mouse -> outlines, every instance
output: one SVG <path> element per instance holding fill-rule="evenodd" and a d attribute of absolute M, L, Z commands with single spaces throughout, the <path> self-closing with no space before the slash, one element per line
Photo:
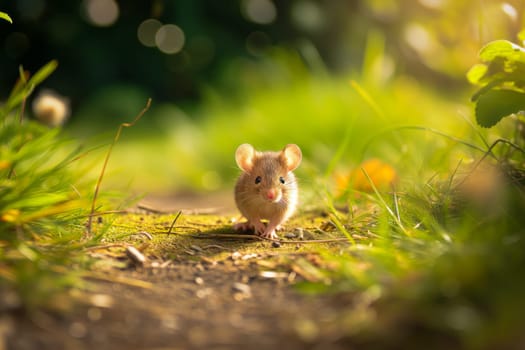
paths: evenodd
<path fill-rule="evenodd" d="M 247 221 L 235 224 L 234 229 L 240 231 L 253 230 L 255 234 L 265 238 L 278 239 L 276 232 L 294 213 L 298 202 L 298 187 L 296 178 L 293 172 L 300 164 L 302 159 L 301 149 L 295 144 L 288 144 L 280 151 L 257 151 L 251 144 L 241 144 L 235 152 L 235 159 L 238 166 L 242 171 L 235 185 L 234 194 L 236 206 Z"/>

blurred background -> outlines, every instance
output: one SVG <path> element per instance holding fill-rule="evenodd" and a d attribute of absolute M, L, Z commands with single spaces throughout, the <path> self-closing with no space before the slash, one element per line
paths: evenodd
<path fill-rule="evenodd" d="M 264 0 L 216 1 L 194 0 L 129 2 L 110 0 L 57 1 L 35 0 L 0 2 L 0 10 L 9 14 L 15 23 L 0 22 L 0 101 L 7 97 L 19 74 L 19 65 L 32 73 L 52 59 L 58 59 L 59 69 L 42 85 L 67 99 L 71 112 L 64 131 L 92 145 L 108 145 L 121 122 L 131 121 L 151 97 L 154 104 L 136 127 L 125 131 L 110 164 L 117 179 L 133 177 L 125 184 L 139 191 L 216 190 L 230 186 L 237 172 L 233 158 L 236 145 L 248 141 L 258 148 L 280 149 L 287 143 L 298 143 L 304 150 L 306 161 L 300 172 L 305 179 L 329 167 L 337 148 L 347 139 L 349 146 L 338 166 L 345 172 L 369 156 L 380 156 L 399 169 L 410 163 L 413 176 L 420 176 L 421 164 L 442 164 L 444 160 L 436 155 L 436 147 L 446 151 L 452 147 L 444 138 L 430 144 L 427 134 L 384 134 L 385 129 L 408 124 L 435 128 L 458 137 L 472 132 L 468 121 L 473 118 L 468 96 L 473 92 L 464 75 L 478 59 L 476 54 L 484 44 L 495 39 L 516 40 L 516 35 L 524 26 L 525 1 L 459 0 L 361 0 Z"/>

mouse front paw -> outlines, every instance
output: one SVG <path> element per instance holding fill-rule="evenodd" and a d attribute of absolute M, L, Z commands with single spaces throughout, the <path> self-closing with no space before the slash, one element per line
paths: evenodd
<path fill-rule="evenodd" d="M 234 224 L 233 226 L 234 230 L 244 232 L 253 230 L 253 225 L 246 221 L 247 222 L 242 222 Z"/>
<path fill-rule="evenodd" d="M 260 234 L 261 238 L 262 237 L 270 239 L 279 239 L 279 238 L 276 233 L 275 230 L 267 230 Z"/>
<path fill-rule="evenodd" d="M 256 234 L 261 236 L 262 235 L 263 235 L 266 230 L 266 225 L 263 223 L 259 221 L 253 225 Z"/>
<path fill-rule="evenodd" d="M 255 234 L 259 235 L 263 234 L 266 230 L 266 225 L 263 223 L 259 221 L 251 222 L 253 221 L 247 221 L 245 222 L 241 222 L 233 225 L 234 230 L 245 232 L 253 231 Z"/>

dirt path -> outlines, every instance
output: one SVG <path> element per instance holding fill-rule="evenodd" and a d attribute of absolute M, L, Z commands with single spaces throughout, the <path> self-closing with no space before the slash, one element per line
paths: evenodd
<path fill-rule="evenodd" d="M 96 293 L 91 294 L 92 306 L 83 305 L 66 317 L 55 317 L 45 314 L 37 314 L 28 319 L 16 318 L 18 325 L 9 338 L 8 349 L 210 349 L 270 349 L 280 345 L 287 349 L 303 349 L 326 343 L 327 339 L 318 339 L 318 331 L 315 324 L 320 317 L 328 317 L 335 311 L 321 299 L 308 297 L 297 293 L 280 279 L 266 279 L 259 277 L 254 269 L 232 270 L 223 266 L 204 266 L 198 263 L 183 263 L 169 268 L 122 272 L 121 276 L 151 282 L 152 288 L 139 288 L 120 283 L 96 283 Z M 333 345 L 322 349 L 338 349 Z"/>
<path fill-rule="evenodd" d="M 236 264 L 236 260 L 228 259 L 221 263 L 175 262 L 166 267 L 152 268 L 126 269 L 110 276 L 119 282 L 96 282 L 91 285 L 92 292 L 83 294 L 83 303 L 71 313 L 61 316 L 39 312 L 30 316 L 24 315 L 10 316 L 9 321 L 12 327 L 7 349 L 245 349 L 274 349 L 279 346 L 285 349 L 344 349 L 344 343 L 339 338 L 340 328 L 337 319 L 348 302 L 331 297 L 309 296 L 297 292 L 291 285 L 301 278 L 292 273 L 261 273 L 259 262 Z M 132 286 L 134 280 L 144 282 L 140 287 Z"/>
<path fill-rule="evenodd" d="M 232 233 L 228 216 L 203 216 L 183 215 L 170 236 L 163 234 L 172 223 L 173 215 L 136 214 L 120 217 L 114 225 L 115 235 L 128 234 L 127 244 L 139 247 L 149 261 L 143 266 L 132 263 L 122 247 L 102 249 L 91 254 L 101 262 L 94 267 L 87 288 L 71 297 L 77 301 L 72 311 L 61 314 L 37 312 L 30 315 L 13 314 L 0 316 L 0 332 L 7 336 L 7 342 L 2 349 L 239 349 L 344 349 L 338 317 L 350 301 L 337 300 L 333 297 L 309 296 L 296 290 L 295 286 L 309 276 L 304 266 L 315 263 L 317 256 L 313 247 L 290 244 L 276 249 L 270 242 L 212 236 L 204 240 L 182 235 L 175 232 L 193 232 L 201 235 Z M 167 203 L 158 198 L 142 203 L 149 208 L 160 203 L 170 210 L 186 208 L 189 204 L 183 201 Z M 140 235 L 129 235 L 139 231 L 152 233 L 154 239 L 150 242 Z M 196 212 L 201 211 L 211 203 L 192 203 Z"/>

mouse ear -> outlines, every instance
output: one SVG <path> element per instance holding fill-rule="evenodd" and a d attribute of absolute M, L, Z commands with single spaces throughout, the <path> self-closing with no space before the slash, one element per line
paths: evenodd
<path fill-rule="evenodd" d="M 301 162 L 302 158 L 302 153 L 299 147 L 295 144 L 287 144 L 281 153 L 281 158 L 284 162 L 288 171 L 292 171 L 298 167 Z"/>
<path fill-rule="evenodd" d="M 253 163 L 255 156 L 255 149 L 249 144 L 241 144 L 237 149 L 235 155 L 236 163 L 242 170 L 246 172 L 250 172 L 253 167 Z"/>

